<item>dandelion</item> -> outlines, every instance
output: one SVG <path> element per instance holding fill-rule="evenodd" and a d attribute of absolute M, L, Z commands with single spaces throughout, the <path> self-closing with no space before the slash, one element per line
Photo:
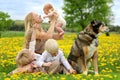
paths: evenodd
<path fill-rule="evenodd" d="M 95 77 L 99 78 L 95 80 L 103 80 L 107 78 L 112 79 L 114 79 L 120 76 L 116 75 L 111 75 L 109 74 L 113 73 L 115 69 L 116 71 L 114 72 L 120 72 L 120 66 L 119 62 L 120 56 L 120 34 L 111 34 L 111 36 L 107 37 L 104 34 L 99 37 L 98 58 L 98 64 L 99 70 L 101 74 L 97 75 L 92 74 L 88 74 L 86 78 L 83 74 L 74 74 L 76 75 L 70 74 L 73 79 L 78 80 L 87 80 L 88 78 Z M 21 78 L 21 77 L 26 79 L 27 80 L 28 80 L 30 76 L 30 78 L 36 80 L 36 79 L 39 80 L 35 77 L 43 77 L 40 79 L 47 80 L 52 79 L 56 79 L 67 80 L 67 78 L 69 75 L 62 77 L 64 76 L 56 76 L 48 77 L 48 75 L 44 75 L 43 73 L 39 72 L 35 74 L 35 73 L 31 76 L 27 74 L 20 73 L 15 75 L 10 76 L 10 78 L 7 78 L 5 70 L 9 69 L 10 70 L 14 70 L 16 67 L 15 58 L 17 54 L 23 47 L 24 41 L 24 37 L 14 37 L 12 38 L 0 38 L 0 42 L 3 42 L 1 43 L 0 44 L 0 72 L 1 70 L 2 75 L 0 76 L 4 77 L 4 80 L 20 80 Z M 65 34 L 64 39 L 60 40 L 58 40 L 60 47 L 64 52 L 66 54 L 64 54 L 67 59 L 68 54 L 69 55 L 72 44 L 77 35 L 76 34 L 72 34 L 68 35 Z M 91 66 L 91 69 L 93 69 L 93 66 Z M 5 72 L 5 74 L 3 73 L 2 72 Z M 95 79 L 93 78 L 94 79 L 89 79 L 91 80 Z M 40 76 L 43 75 L 45 76 Z"/>
<path fill-rule="evenodd" d="M 3 80 L 12 80 L 10 78 L 6 78 Z"/>
<path fill-rule="evenodd" d="M 66 80 L 63 76 L 61 79 L 62 80 Z"/>

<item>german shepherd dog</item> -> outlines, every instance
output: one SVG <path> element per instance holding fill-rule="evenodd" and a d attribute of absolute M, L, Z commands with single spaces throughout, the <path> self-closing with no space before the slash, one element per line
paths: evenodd
<path fill-rule="evenodd" d="M 105 24 L 98 20 L 93 20 L 84 30 L 79 33 L 71 48 L 70 55 L 69 53 L 68 60 L 71 65 L 76 71 L 78 73 L 82 73 L 86 75 L 88 74 L 88 69 L 90 66 L 90 59 L 92 59 L 94 66 L 94 70 L 95 74 L 98 74 L 98 63 L 97 65 L 98 59 L 98 52 L 97 54 L 98 50 L 97 48 L 98 46 L 98 35 L 103 32 L 108 32 L 109 30 L 109 29 Z"/>

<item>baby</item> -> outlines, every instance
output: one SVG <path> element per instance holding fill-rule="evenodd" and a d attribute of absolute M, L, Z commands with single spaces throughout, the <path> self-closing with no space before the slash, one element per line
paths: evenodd
<path fill-rule="evenodd" d="M 62 37 L 63 39 L 64 32 L 63 28 L 65 28 L 66 24 L 66 22 L 64 18 L 58 13 L 52 5 L 53 4 L 47 3 L 46 3 L 43 8 L 43 10 L 46 15 L 47 16 L 42 17 L 45 18 L 49 18 L 49 22 L 51 22 L 52 19 L 55 15 L 57 18 L 57 20 L 55 25 L 55 29 L 58 33 L 61 39 Z"/>

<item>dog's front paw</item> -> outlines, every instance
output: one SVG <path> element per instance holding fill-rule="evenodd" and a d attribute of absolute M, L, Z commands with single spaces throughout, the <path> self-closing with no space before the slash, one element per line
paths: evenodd
<path fill-rule="evenodd" d="M 95 75 L 99 75 L 98 72 L 95 72 Z"/>
<path fill-rule="evenodd" d="M 83 72 L 84 75 L 87 75 L 88 73 L 87 69 L 86 71 Z"/>

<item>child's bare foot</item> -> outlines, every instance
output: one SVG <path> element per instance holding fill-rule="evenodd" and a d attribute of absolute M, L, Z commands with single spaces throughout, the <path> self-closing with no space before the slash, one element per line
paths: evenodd
<path fill-rule="evenodd" d="M 60 36 L 60 33 L 59 35 L 59 39 L 63 39 L 63 35 Z"/>

